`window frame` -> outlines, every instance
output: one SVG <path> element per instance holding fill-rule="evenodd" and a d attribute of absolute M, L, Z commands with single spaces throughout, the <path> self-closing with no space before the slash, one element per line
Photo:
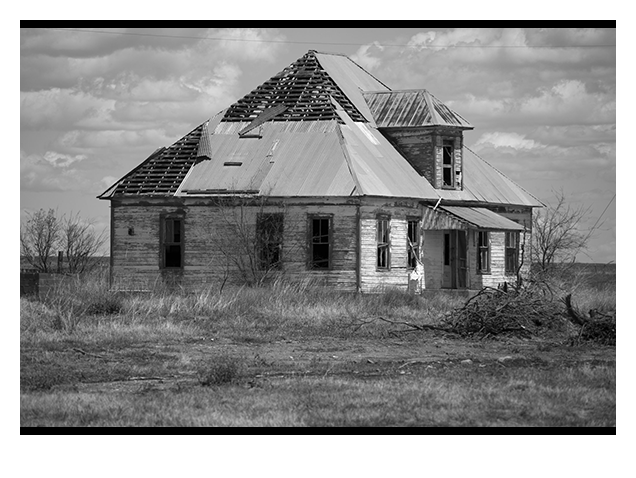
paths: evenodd
<path fill-rule="evenodd" d="M 505 251 L 505 274 L 508 275 L 512 274 L 516 274 L 519 267 L 519 253 L 520 237 L 520 233 L 516 231 L 509 232 L 505 232 L 505 241 L 504 245 Z M 509 251 L 514 251 L 514 268 L 512 269 L 509 268 Z M 513 247 L 508 246 L 510 242 L 509 239 L 513 237 L 515 238 L 515 246 Z"/>
<path fill-rule="evenodd" d="M 185 216 L 182 214 L 162 214 L 160 217 L 160 268 L 163 270 L 184 270 L 185 254 Z M 168 260 L 167 248 L 176 245 L 180 246 L 179 262 L 179 266 L 167 266 Z M 174 241 L 174 222 L 179 220 L 179 241 Z M 167 240 L 168 227 L 168 223 L 172 223 L 172 227 L 173 235 L 172 240 Z"/>
<path fill-rule="evenodd" d="M 307 214 L 307 262 L 306 266 L 307 270 L 318 271 L 327 271 L 333 269 L 333 214 Z M 327 220 L 328 227 L 327 240 L 329 242 L 314 242 L 314 220 Z M 314 244 L 328 244 L 327 251 L 328 255 L 327 260 L 327 267 L 316 267 L 314 257 Z M 325 237 L 321 235 L 317 237 Z"/>
<path fill-rule="evenodd" d="M 407 217 L 407 233 L 406 237 L 407 255 L 407 269 L 412 270 L 416 268 L 420 257 L 419 245 L 421 236 L 421 221 L 419 217 Z M 413 229 L 415 233 L 414 242 L 408 233 L 410 232 L 412 223 L 416 223 Z M 414 265 L 412 259 L 415 259 Z"/>
<path fill-rule="evenodd" d="M 284 213 L 278 212 L 257 212 L 256 222 L 258 265 L 259 269 L 264 271 L 273 270 L 282 270 L 283 260 L 284 230 Z M 276 228 L 273 232 L 274 240 L 269 237 L 264 237 L 264 229 L 272 218 L 276 218 L 276 221 L 280 221 Z M 278 248 L 278 260 L 273 263 L 269 261 L 269 257 L 265 257 L 265 251 L 269 251 L 271 246 Z"/>
<path fill-rule="evenodd" d="M 476 252 L 476 270 L 478 274 L 485 275 L 491 274 L 491 242 L 490 231 L 483 231 L 477 230 Z M 482 252 L 486 252 L 486 267 L 484 267 L 483 263 Z M 482 237 L 486 237 L 485 238 L 486 245 L 483 245 Z"/>
<path fill-rule="evenodd" d="M 442 147 L 441 182 L 442 189 L 456 189 L 455 164 L 455 138 L 442 138 Z M 446 171 L 449 171 L 450 180 L 450 184 L 446 184 L 445 177 Z M 450 162 L 446 163 L 447 156 Z M 448 156 L 446 152 L 449 151 Z"/>
<path fill-rule="evenodd" d="M 376 271 L 389 271 L 391 268 L 391 219 L 390 215 L 382 214 L 378 214 L 376 217 L 375 237 L 376 241 Z M 386 242 L 380 242 L 380 224 L 386 222 L 386 227 L 384 231 Z M 384 249 L 385 260 L 385 264 L 380 266 L 380 248 Z"/>

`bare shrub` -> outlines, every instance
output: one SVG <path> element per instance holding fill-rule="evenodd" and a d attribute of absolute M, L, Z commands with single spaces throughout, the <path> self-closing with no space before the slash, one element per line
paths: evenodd
<path fill-rule="evenodd" d="M 201 363 L 197 367 L 197 375 L 199 383 L 204 386 L 212 386 L 231 384 L 239 379 L 243 368 L 243 363 L 241 359 L 227 355 L 221 355 Z"/>

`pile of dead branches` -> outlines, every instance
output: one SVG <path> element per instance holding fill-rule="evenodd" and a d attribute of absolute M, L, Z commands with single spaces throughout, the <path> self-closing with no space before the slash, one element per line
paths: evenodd
<path fill-rule="evenodd" d="M 558 302 L 553 300 L 552 295 L 542 287 L 530 284 L 517 287 L 508 285 L 501 288 L 484 288 L 461 307 L 454 310 L 445 317 L 443 321 L 449 330 L 463 336 L 476 336 L 481 337 L 507 335 L 526 337 L 541 335 L 549 331 L 565 331 L 567 325 L 562 308 Z"/>
<path fill-rule="evenodd" d="M 581 312 L 572 304 L 571 294 L 567 294 L 562 300 L 565 305 L 567 314 L 570 321 L 580 327 L 579 335 L 572 341 L 576 344 L 583 342 L 592 342 L 603 345 L 616 345 L 616 314 L 605 314 L 593 309 L 589 311 L 588 315 Z"/>

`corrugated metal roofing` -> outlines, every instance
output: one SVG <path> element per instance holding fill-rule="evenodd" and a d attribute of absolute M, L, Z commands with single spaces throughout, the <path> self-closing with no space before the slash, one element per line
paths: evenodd
<path fill-rule="evenodd" d="M 349 58 L 343 55 L 337 54 L 331 54 L 316 52 L 316 57 L 321 65 L 334 80 L 348 98 L 362 114 L 366 120 L 374 124 L 374 118 L 369 108 L 362 95 L 362 90 L 389 90 L 389 88 L 371 75 Z M 347 108 L 343 105 L 348 112 Z"/>
<path fill-rule="evenodd" d="M 541 202 L 489 164 L 477 156 L 468 149 L 464 147 L 463 162 L 463 191 L 441 189 L 437 191 L 444 200 L 466 201 L 523 206 L 539 207 L 544 206 Z"/>
<path fill-rule="evenodd" d="M 443 210 L 480 229 L 500 230 L 523 231 L 525 227 L 494 212 L 484 208 L 449 206 L 443 206 L 438 209 Z"/>
<path fill-rule="evenodd" d="M 362 96 L 368 105 L 370 111 L 378 127 L 410 127 L 433 126 L 452 126 L 470 130 L 474 127 L 460 115 L 445 105 L 426 90 L 420 90 L 382 91 L 362 92 Z"/>

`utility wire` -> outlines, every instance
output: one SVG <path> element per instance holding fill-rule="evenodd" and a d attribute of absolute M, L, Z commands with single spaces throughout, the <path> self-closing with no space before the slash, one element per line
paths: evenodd
<path fill-rule="evenodd" d="M 120 32 L 96 30 L 56 28 L 43 28 L 47 30 L 88 33 L 136 36 L 146 37 L 167 38 L 219 41 L 254 42 L 265 43 L 306 44 L 336 45 L 355 46 L 362 46 L 370 44 L 368 43 L 325 42 L 319 41 L 299 41 L 277 40 L 252 39 L 236 38 L 201 37 L 182 35 L 173 35 L 131 32 Z M 616 44 L 610 45 L 471 45 L 431 45 L 387 44 L 376 42 L 383 47 L 437 48 L 545 48 L 615 48 Z"/>
<path fill-rule="evenodd" d="M 605 213 L 609 207 L 610 205 L 616 197 L 616 192 L 613 197 L 612 197 L 603 211 L 592 228 L 591 227 L 591 231 L 593 231 L 599 222 L 602 217 Z"/>

